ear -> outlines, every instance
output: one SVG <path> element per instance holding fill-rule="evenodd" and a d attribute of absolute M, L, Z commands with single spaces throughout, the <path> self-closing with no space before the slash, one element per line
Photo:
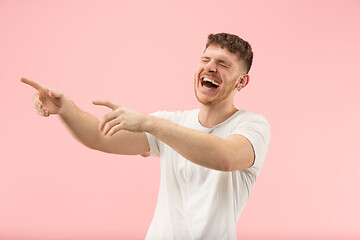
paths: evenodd
<path fill-rule="evenodd" d="M 236 86 L 236 87 L 238 90 L 239 91 L 243 88 L 247 86 L 249 82 L 250 78 L 248 74 L 243 74 L 245 75 L 241 76 Z"/>

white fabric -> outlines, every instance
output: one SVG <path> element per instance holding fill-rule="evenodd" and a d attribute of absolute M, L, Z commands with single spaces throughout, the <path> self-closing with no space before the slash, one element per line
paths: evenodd
<path fill-rule="evenodd" d="M 244 136 L 252 143 L 256 155 L 254 165 L 247 169 L 230 172 L 223 172 L 206 168 L 193 163 L 184 158 L 167 145 L 160 141 L 150 134 L 146 133 L 150 147 L 151 156 L 160 156 L 161 162 L 161 179 L 157 205 L 154 216 L 146 237 L 147 240 L 164 240 L 179 239 L 183 240 L 200 239 L 213 240 L 226 239 L 236 239 L 236 224 L 247 200 L 264 161 L 270 138 L 270 129 L 267 120 L 262 116 L 246 111 L 240 110 L 225 121 L 212 128 L 205 128 L 198 121 L 199 109 L 181 112 L 157 112 L 151 115 L 171 121 L 185 127 L 205 132 L 224 138 L 233 134 L 240 134 Z"/>

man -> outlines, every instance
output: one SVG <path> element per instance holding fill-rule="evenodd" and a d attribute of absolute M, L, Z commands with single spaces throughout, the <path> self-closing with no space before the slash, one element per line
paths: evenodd
<path fill-rule="evenodd" d="M 114 110 L 103 117 L 101 121 L 91 115 L 80 110 L 64 94 L 47 88 L 31 80 L 23 79 L 21 80 L 38 90 L 33 99 L 37 112 L 44 117 L 56 113 L 74 137 L 89 148 L 111 153 L 134 155 L 139 154 L 145 156 L 149 151 L 152 156 L 161 156 L 161 180 L 158 201 L 153 219 L 145 239 L 236 239 L 236 223 L 247 200 L 264 161 L 270 137 L 269 125 L 265 118 L 247 111 L 235 109 L 233 102 L 234 95 L 249 83 L 248 73 L 252 63 L 253 55 L 250 44 L 235 35 L 221 33 L 209 35 L 207 44 L 196 72 L 194 80 L 195 94 L 200 104 L 200 109 L 181 112 L 161 112 L 145 115 L 109 101 L 99 100 L 93 102 L 94 104 L 108 107 Z"/>

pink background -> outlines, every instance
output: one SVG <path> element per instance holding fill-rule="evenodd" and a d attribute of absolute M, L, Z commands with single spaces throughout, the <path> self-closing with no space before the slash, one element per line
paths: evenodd
<path fill-rule="evenodd" d="M 0 200 L 0 240 L 54 239 L 85 240 L 144 239 L 155 208 L 159 183 L 159 159 L 111 155 L 88 149 L 78 143 L 67 133 L 57 117 L 41 118 L 35 113 L 31 100 L 34 91 L 20 82 L 20 77 L 27 77 L 64 92 L 75 101 L 80 108 L 101 117 L 109 110 L 91 104 L 92 99 L 105 98 L 146 113 L 162 110 L 179 110 L 197 108 L 198 104 L 193 94 L 193 75 L 209 33 L 228 32 L 238 34 L 251 43 L 255 53 L 250 85 L 236 97 L 236 106 L 265 115 L 271 123 L 272 137 L 269 152 L 263 169 L 238 224 L 238 239 L 360 239 L 360 117 L 359 104 L 360 80 L 359 76 L 360 38 L 360 1 L 189 1 L 10 1 L 0 0 L 0 77 L 2 89 L 0 96 L 1 111 Z"/>

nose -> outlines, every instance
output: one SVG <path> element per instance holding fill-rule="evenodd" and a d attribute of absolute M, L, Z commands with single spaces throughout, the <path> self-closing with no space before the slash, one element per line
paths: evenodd
<path fill-rule="evenodd" d="M 208 72 L 216 72 L 216 63 L 212 60 L 208 62 L 207 62 L 205 66 L 204 65 L 204 70 L 206 70 Z"/>

